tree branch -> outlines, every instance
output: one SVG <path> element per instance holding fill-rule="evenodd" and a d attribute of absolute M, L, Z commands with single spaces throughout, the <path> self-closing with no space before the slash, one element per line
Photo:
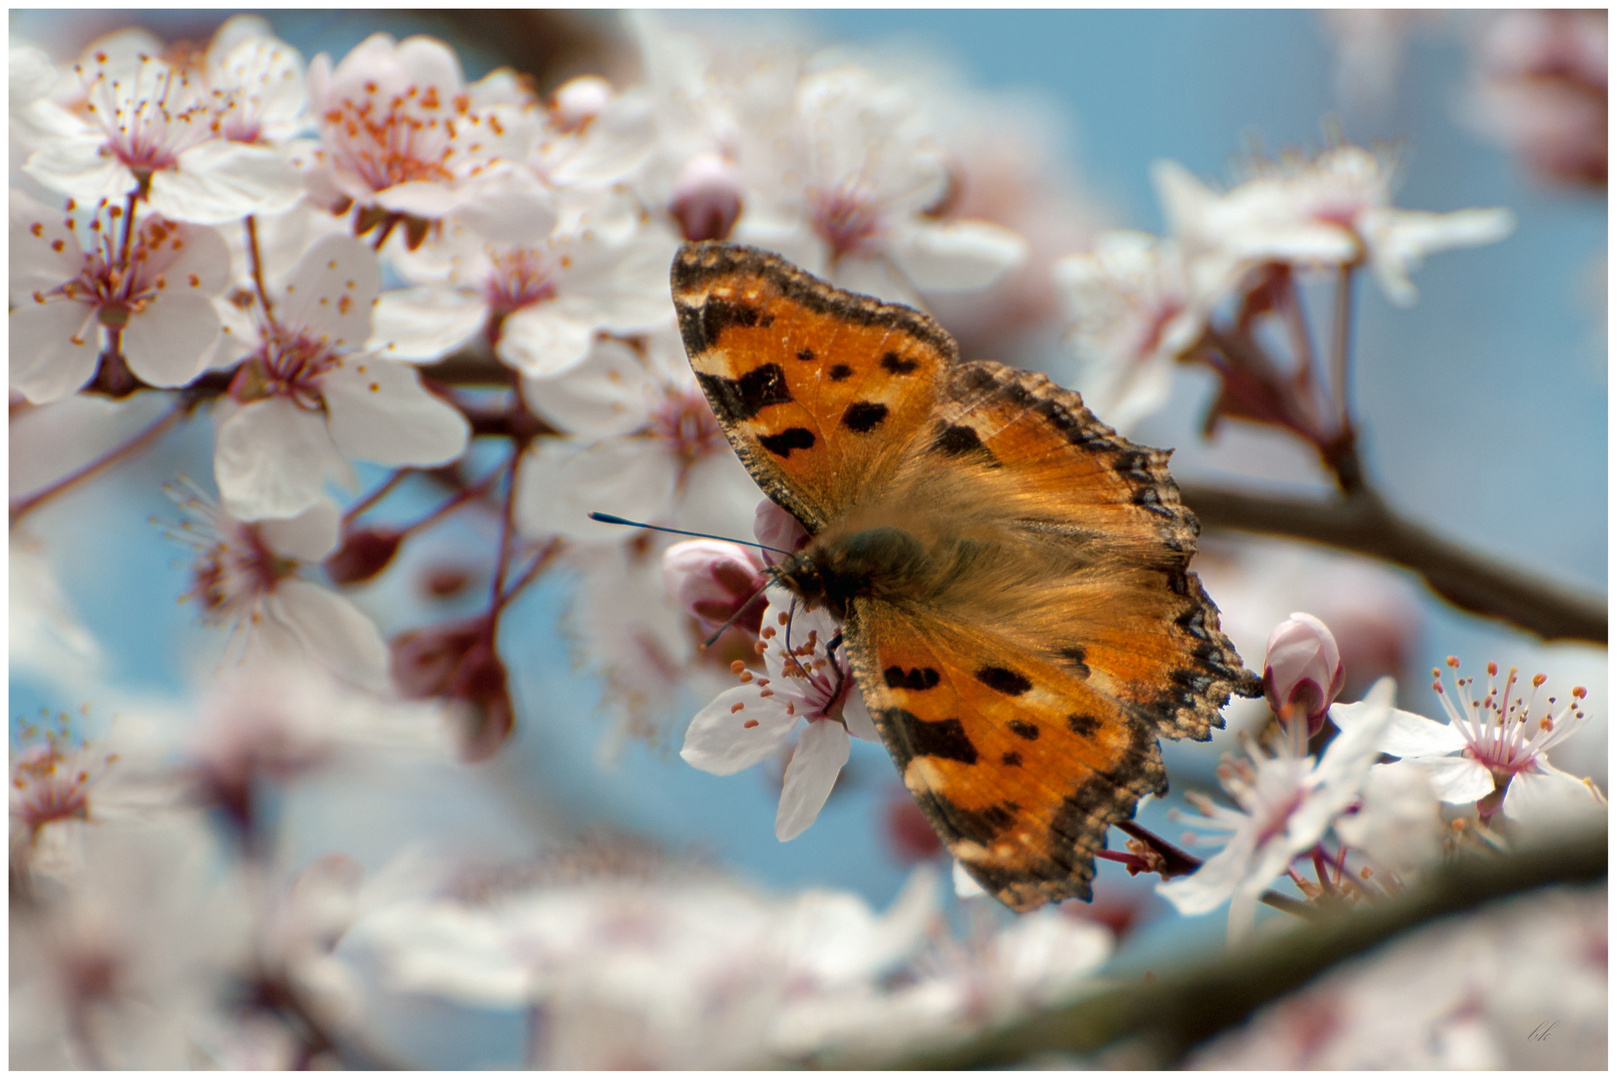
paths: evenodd
<path fill-rule="evenodd" d="M 1462 548 L 1396 513 L 1369 487 L 1360 487 L 1333 502 L 1260 495 L 1196 484 L 1181 485 L 1182 498 L 1205 526 L 1293 537 L 1396 563 L 1420 574 L 1435 593 L 1457 607 L 1476 614 L 1505 620 L 1548 639 L 1572 639 L 1607 644 L 1607 613 L 1605 601 L 1529 575 Z"/>
<path fill-rule="evenodd" d="M 1444 915 L 1470 910 L 1492 900 L 1554 884 L 1589 883 L 1607 877 L 1607 839 L 1604 830 L 1556 846 L 1500 858 L 1467 858 L 1437 869 L 1425 886 L 1394 900 L 1364 905 L 1331 923 L 1307 925 L 1239 953 L 1220 957 L 1176 975 L 1120 987 L 1042 1013 L 943 1050 L 875 1064 L 916 1069 L 959 1069 L 1003 1066 L 1044 1052 L 1091 1053 L 1128 1038 L 1129 1066 L 1158 1069 L 1176 1064 L 1191 1048 L 1248 1018 L 1259 1006 L 1295 990 L 1336 963 L 1361 954 L 1405 932 Z"/>

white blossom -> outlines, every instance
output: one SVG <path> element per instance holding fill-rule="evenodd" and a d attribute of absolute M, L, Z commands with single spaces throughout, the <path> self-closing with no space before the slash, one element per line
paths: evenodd
<path fill-rule="evenodd" d="M 693 766 L 718 775 L 729 775 L 756 764 L 777 753 L 794 733 L 798 739 L 786 772 L 777 816 L 776 837 L 785 842 L 812 825 L 849 757 L 849 735 L 870 741 L 880 741 L 839 641 L 841 631 L 826 610 L 803 610 L 784 590 L 770 590 L 760 638 L 767 675 L 758 675 L 736 663 L 742 684 L 722 693 L 696 715 L 687 731 L 681 757 Z"/>
<path fill-rule="evenodd" d="M 326 479 L 352 482 L 351 457 L 387 465 L 438 465 L 457 458 L 465 448 L 469 428 L 459 411 L 425 390 L 413 368 L 364 350 L 381 273 L 375 253 L 353 237 L 325 236 L 304 254 L 266 318 L 262 313 L 234 345 L 246 355 L 218 412 L 214 468 L 224 506 L 236 517 L 247 519 L 289 517 L 305 511 L 320 501 Z"/>
<path fill-rule="evenodd" d="M 129 231 L 123 207 L 100 204 L 86 214 L 70 200 L 65 211 L 51 210 L 13 189 L 10 208 L 10 287 L 14 308 L 10 315 L 10 385 L 35 402 L 57 401 L 93 379 L 104 348 L 116 331 L 119 352 L 132 373 L 150 385 L 166 387 L 185 385 L 202 371 L 221 332 L 221 322 L 212 299 L 223 291 L 229 280 L 228 250 L 217 232 L 204 226 L 179 224 L 153 215 L 141 215 Z"/>

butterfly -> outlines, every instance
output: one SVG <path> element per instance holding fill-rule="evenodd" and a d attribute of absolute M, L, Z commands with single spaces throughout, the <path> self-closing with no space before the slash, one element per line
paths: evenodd
<path fill-rule="evenodd" d="M 1112 824 L 1132 817 L 1140 798 L 1168 790 L 1157 737 L 1208 739 L 1231 692 L 1255 698 L 1262 688 L 1219 628 L 1218 610 L 1188 568 L 1199 527 L 1166 469 L 1168 453 L 1133 444 L 1096 419 L 1077 395 L 1036 374 L 985 361 L 962 362 L 952 338 L 923 312 L 836 289 L 770 253 L 739 245 L 706 242 L 683 245 L 671 268 L 673 298 L 690 364 L 731 445 L 763 492 L 802 523 L 812 540 L 774 568 L 773 577 L 810 607 L 825 607 L 840 621 L 848 661 L 874 721 L 910 792 L 956 859 L 987 890 L 1018 911 L 1068 897 L 1090 898 L 1094 855 Z"/>

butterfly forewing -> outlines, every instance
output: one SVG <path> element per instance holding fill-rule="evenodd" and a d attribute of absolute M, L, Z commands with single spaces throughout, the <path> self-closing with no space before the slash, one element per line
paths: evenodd
<path fill-rule="evenodd" d="M 913 437 L 933 415 L 946 368 L 954 362 L 954 344 L 936 324 L 916 311 L 836 290 L 775 257 L 750 248 L 699 243 L 683 247 L 672 269 L 673 295 L 687 354 L 716 415 L 751 475 L 768 494 L 816 532 L 863 495 L 877 489 Z"/>

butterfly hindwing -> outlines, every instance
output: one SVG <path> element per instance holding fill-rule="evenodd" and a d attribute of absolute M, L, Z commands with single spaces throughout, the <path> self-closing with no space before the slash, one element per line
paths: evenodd
<path fill-rule="evenodd" d="M 1018 911 L 1071 896 L 1090 898 L 1094 851 L 1104 846 L 1108 826 L 1131 817 L 1144 794 L 1165 794 L 1167 783 L 1156 741 L 1148 729 L 1119 715 L 1116 704 L 1052 662 L 987 633 L 879 601 L 857 601 L 844 630 L 855 671 L 875 721 L 909 791 L 957 859 L 988 890 Z"/>
<path fill-rule="evenodd" d="M 836 290 L 773 255 L 739 245 L 685 244 L 672 266 L 673 295 L 684 343 L 694 370 L 728 438 L 760 487 L 815 532 L 876 486 L 932 414 L 956 352 L 951 338 L 927 317 L 913 310 Z"/>

